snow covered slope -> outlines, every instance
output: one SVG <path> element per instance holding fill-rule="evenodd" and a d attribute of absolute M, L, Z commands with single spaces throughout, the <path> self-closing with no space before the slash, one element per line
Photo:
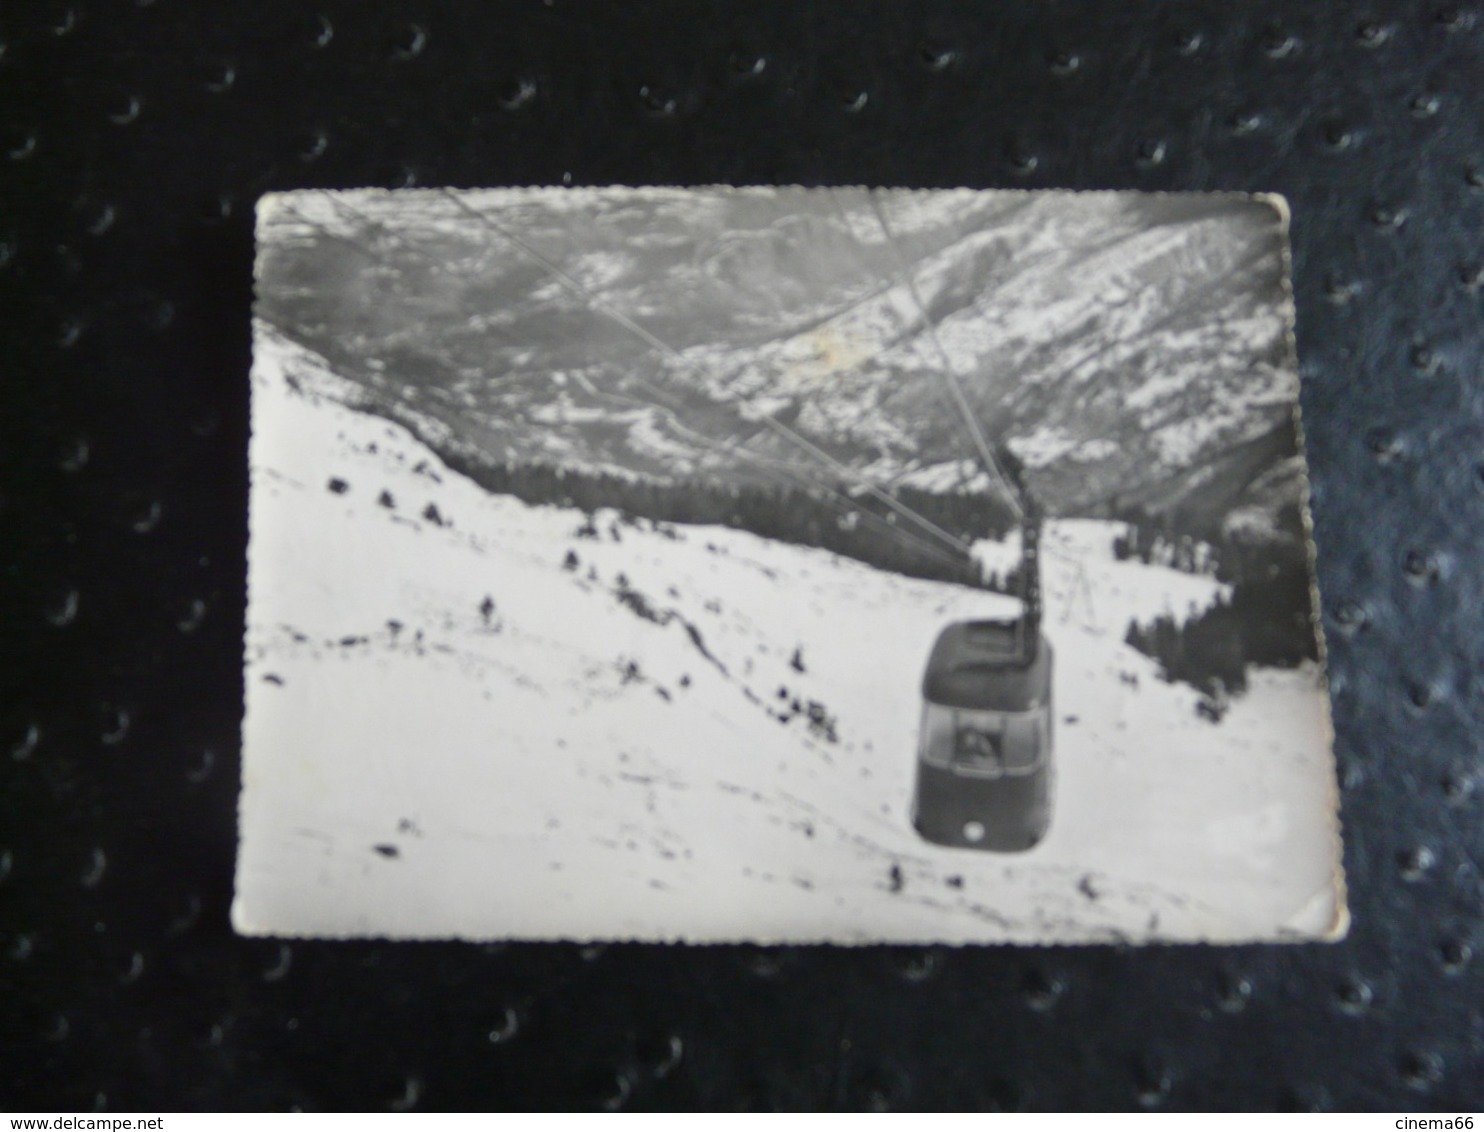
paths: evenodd
<path fill-rule="evenodd" d="M 1261 672 L 1219 726 L 1197 717 L 1190 688 L 1162 684 L 1149 661 L 1121 644 L 1128 618 L 1210 603 L 1213 581 L 1110 558 L 1111 528 L 1092 521 L 1052 523 L 1046 535 L 1047 633 L 1056 647 L 1056 790 L 1051 832 L 1038 848 L 1016 857 L 933 847 L 908 824 L 922 665 L 934 636 L 949 619 L 1011 612 L 1010 598 L 881 572 L 852 561 L 722 528 L 671 528 L 599 514 L 597 539 L 577 536 L 584 514 L 491 495 L 445 468 L 403 429 L 339 403 L 346 392 L 321 360 L 259 326 L 253 380 L 252 499 L 241 837 L 234 921 L 242 932 L 325 936 L 939 942 L 1309 938 L 1341 929 L 1334 785 L 1323 684 L 1315 671 Z"/>

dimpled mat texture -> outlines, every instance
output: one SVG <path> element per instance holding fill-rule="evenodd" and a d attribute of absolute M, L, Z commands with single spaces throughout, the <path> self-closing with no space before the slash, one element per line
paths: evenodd
<path fill-rule="evenodd" d="M 797 4 L 585 4 L 564 0 L 186 3 L 181 0 L 31 0 L 0 12 L 0 285 L 3 586 L 0 776 L 0 1108 L 65 1111 L 273 1108 L 1369 1108 L 1459 1110 L 1484 1104 L 1484 786 L 1481 782 L 1480 547 L 1484 539 L 1484 404 L 1479 383 L 1484 271 L 1484 8 L 1475 0 L 1277 3 Z M 252 203 L 262 192 L 303 186 L 787 183 L 1278 191 L 1291 201 L 1303 399 L 1334 703 L 1353 929 L 1343 944 L 1272 947 L 874 949 L 321 943 L 237 939 L 229 928 L 241 710 Z"/>

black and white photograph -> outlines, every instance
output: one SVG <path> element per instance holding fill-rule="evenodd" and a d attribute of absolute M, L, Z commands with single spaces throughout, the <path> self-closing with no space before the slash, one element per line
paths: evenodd
<path fill-rule="evenodd" d="M 1347 927 L 1328 691 L 1314 577 L 1283 200 L 1255 195 L 842 188 L 557 188 L 294 191 L 258 203 L 242 790 L 233 924 L 244 934 L 294 937 L 870 944 L 1236 942 L 1338 939 Z"/>

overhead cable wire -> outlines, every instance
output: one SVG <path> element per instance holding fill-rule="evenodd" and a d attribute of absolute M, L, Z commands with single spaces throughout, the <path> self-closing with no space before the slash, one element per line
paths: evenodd
<path fill-rule="evenodd" d="M 844 515 L 855 514 L 859 520 L 917 551 L 952 566 L 959 566 L 970 551 L 970 543 L 955 539 L 956 556 L 867 510 L 836 489 L 812 480 L 745 447 L 737 441 L 708 436 L 686 426 L 672 408 L 643 399 L 599 390 L 584 380 L 583 385 L 591 395 L 627 404 L 642 406 L 664 414 L 673 428 L 701 445 L 744 457 L 777 482 L 818 490 L 822 488 Z M 348 244 L 374 261 L 380 262 L 382 257 L 364 247 L 361 243 L 334 231 L 304 214 L 302 210 L 286 204 L 298 219 L 326 236 Z M 330 204 L 338 211 L 368 225 L 379 223 L 358 210 L 330 195 Z M 636 379 L 639 384 L 660 397 L 665 393 L 642 379 Z M 676 352 L 658 339 L 654 339 L 668 354 Z M 920 523 L 930 522 L 918 516 Z M 954 537 L 943 532 L 950 540 Z"/>
<path fill-rule="evenodd" d="M 951 566 L 962 566 L 963 559 L 861 507 L 834 488 L 809 480 L 800 474 L 748 450 L 736 442 L 719 441 L 686 426 L 669 410 L 644 399 L 600 390 L 584 377 L 577 380 L 591 396 L 616 402 L 642 406 L 665 414 L 671 425 L 677 432 L 705 446 L 741 456 L 753 462 L 763 474 L 772 476 L 775 481 L 794 486 L 802 485 L 807 489 L 822 487 L 825 493 L 845 515 L 855 514 L 860 520 L 920 552 Z"/>
<path fill-rule="evenodd" d="M 865 253 L 853 219 L 839 200 L 839 191 L 830 185 L 824 189 L 836 218 L 851 238 L 851 247 L 858 265 L 869 274 L 877 274 L 879 268 Z M 973 458 L 958 462 L 955 490 L 962 492 L 971 492 L 975 476 L 964 470 L 966 465 L 971 469 L 976 466 Z M 900 288 L 903 283 L 888 272 L 886 284 L 872 289 L 863 301 L 869 301 Z M 940 383 L 933 383 L 944 401 L 950 415 L 956 415 L 958 410 L 948 389 Z M 990 475 L 981 466 L 979 470 L 983 473 L 987 483 Z"/>
<path fill-rule="evenodd" d="M 876 217 L 921 321 L 943 364 L 942 375 L 978 455 L 988 472 L 998 481 L 1007 500 L 1018 518 L 1022 516 L 1021 503 L 1009 480 L 1001 470 L 998 463 L 959 381 L 951 358 L 943 345 L 936 326 L 928 315 L 911 268 L 904 256 L 874 191 L 867 189 L 867 199 Z"/>
<path fill-rule="evenodd" d="M 706 376 L 698 364 L 598 296 L 569 273 L 485 213 L 465 203 L 452 190 L 444 189 L 443 193 L 458 209 L 480 222 L 545 269 L 594 309 L 618 323 L 685 369 L 702 377 Z M 857 482 L 862 489 L 896 512 L 962 553 L 969 553 L 970 545 L 880 489 L 857 471 L 837 459 L 771 415 L 760 414 L 761 423 L 779 436 L 828 466 L 838 475 Z M 641 378 L 635 378 L 633 383 L 648 390 L 660 399 L 674 403 L 669 394 Z"/>
<path fill-rule="evenodd" d="M 380 263 L 382 257 L 376 252 L 366 247 L 359 241 L 349 236 L 336 232 L 323 223 L 308 216 L 299 208 L 285 199 L 280 198 L 277 203 L 279 207 L 292 214 L 302 223 L 314 229 L 329 238 L 346 245 L 375 262 Z"/>

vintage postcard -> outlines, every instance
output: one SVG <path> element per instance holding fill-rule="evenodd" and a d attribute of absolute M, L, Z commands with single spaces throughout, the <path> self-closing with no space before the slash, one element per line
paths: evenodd
<path fill-rule="evenodd" d="M 290 192 L 258 204 L 244 749 L 234 924 L 241 933 L 325 937 L 836 943 L 1273 941 L 1339 938 L 1346 922 L 1328 697 L 1312 567 L 1282 200 L 1238 195 L 710 187 Z"/>

